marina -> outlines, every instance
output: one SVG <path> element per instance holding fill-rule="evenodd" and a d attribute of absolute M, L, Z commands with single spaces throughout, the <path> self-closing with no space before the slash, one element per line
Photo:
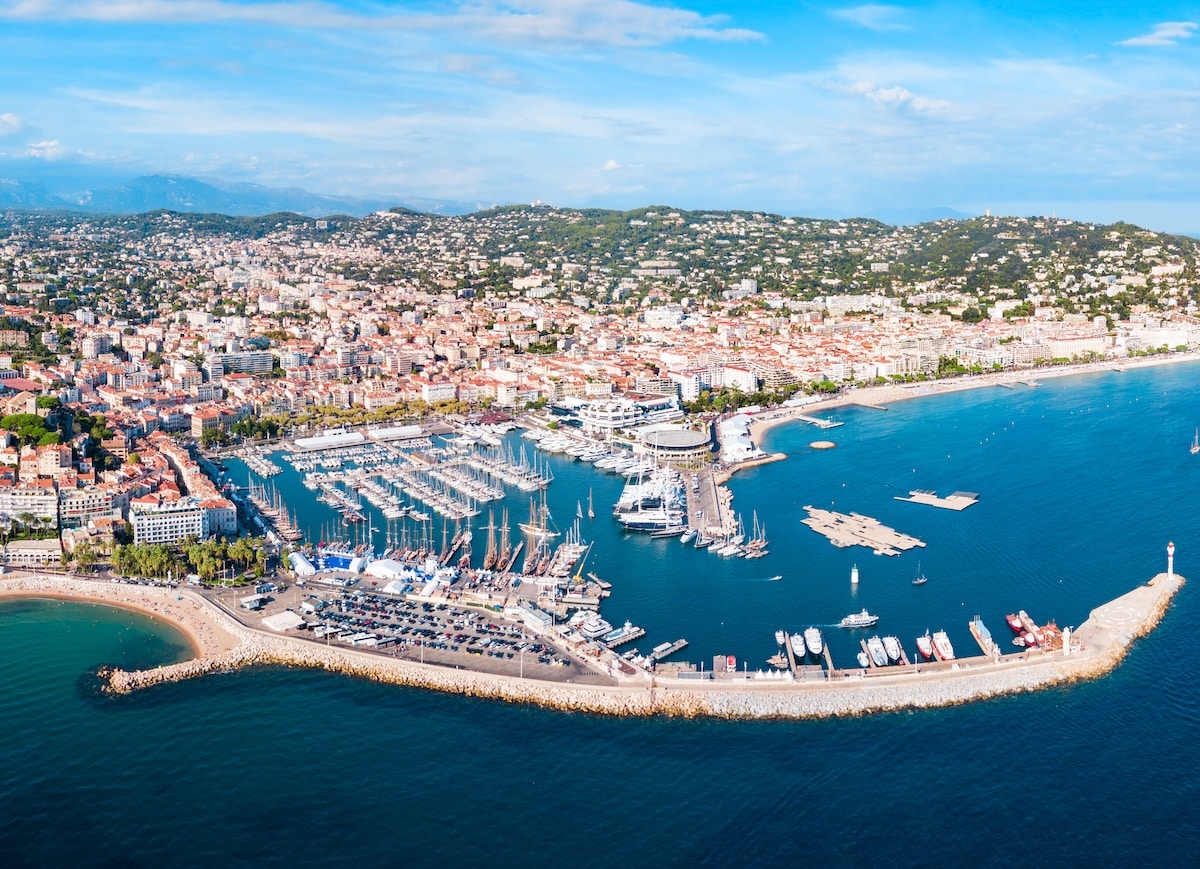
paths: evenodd
<path fill-rule="evenodd" d="M 747 558 L 769 557 L 765 525 L 753 500 L 746 504 L 747 523 L 733 506 L 733 492 L 705 468 L 690 470 L 655 465 L 576 436 L 526 438 L 514 432 L 479 433 L 462 426 L 444 434 L 384 442 L 340 443 L 352 433 L 333 434 L 338 445 L 281 452 L 284 469 L 265 485 L 252 482 L 244 492 L 281 541 L 286 531 L 297 545 L 293 555 L 316 571 L 312 581 L 338 595 L 393 593 L 422 606 L 490 609 L 555 645 L 595 675 L 613 679 L 670 678 L 673 672 L 704 681 L 740 678 L 845 679 L 858 671 L 834 669 L 833 654 L 845 655 L 845 641 L 825 642 L 816 625 L 791 637 L 769 673 L 713 671 L 686 662 L 659 666 L 659 660 L 687 646 L 655 635 L 672 624 L 616 627 L 602 616 L 620 600 L 620 609 L 637 614 L 642 607 L 628 604 L 649 577 L 640 567 L 613 570 L 613 548 L 658 559 L 708 559 L 728 581 L 753 583 L 747 589 L 786 588 L 769 568 L 751 576 L 723 566 Z M 865 638 L 854 629 L 875 626 L 880 609 L 871 605 L 842 618 L 828 611 L 821 623 L 850 629 L 844 633 L 868 657 L 871 676 L 918 667 L 962 666 L 948 630 L 920 636 L 912 659 L 893 632 Z M 869 516 L 807 507 L 806 522 L 841 549 L 856 544 L 893 557 L 926 544 Z M 366 623 L 350 633 L 306 618 L 300 627 L 327 641 L 400 648 L 403 639 Z M 281 494 L 293 474 L 316 502 L 336 512 L 344 527 L 313 533 L 308 508 L 286 508 Z M 1068 649 L 1052 622 L 1028 631 L 1023 623 L 1017 655 Z M 958 624 L 987 655 L 981 619 Z M 619 459 L 628 468 L 606 486 L 599 464 Z M 610 652 L 644 637 L 654 647 L 650 655 Z M 924 584 L 920 564 L 904 576 L 905 586 Z M 589 566 L 616 581 L 599 585 Z M 531 439 L 538 443 L 531 462 L 524 448 Z M 875 569 L 862 586 L 877 589 Z M 858 568 L 853 566 L 851 588 L 858 589 Z M 604 504 L 612 504 L 613 518 L 602 515 Z M 560 526 L 554 514 L 573 517 Z M 884 664 L 873 660 L 883 648 Z M 611 529 L 628 532 L 614 539 Z"/>

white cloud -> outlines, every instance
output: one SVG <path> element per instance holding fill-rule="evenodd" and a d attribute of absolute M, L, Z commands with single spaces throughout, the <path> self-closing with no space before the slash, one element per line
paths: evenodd
<path fill-rule="evenodd" d="M 619 169 L 620 165 L 613 159 L 609 159 L 602 167 L 604 171 L 613 171 Z"/>
<path fill-rule="evenodd" d="M 13 113 L 9 112 L 0 114 L 0 138 L 20 132 L 24 126 L 21 118 Z"/>
<path fill-rule="evenodd" d="M 910 29 L 899 19 L 905 14 L 905 10 L 900 7 L 878 4 L 868 4 L 842 9 L 832 10 L 830 14 L 834 17 L 876 31 L 896 31 Z"/>
<path fill-rule="evenodd" d="M 265 2 L 238 3 L 225 0 L 11 0 L 0 4 L 0 18 L 24 20 L 83 20 L 107 22 L 148 22 L 191 23 L 238 22 L 283 24 L 299 27 L 341 27 L 364 26 L 366 19 L 348 14 L 329 4 L 317 2 Z"/>
<path fill-rule="evenodd" d="M 950 104 L 944 100 L 921 97 L 901 86 L 881 87 L 871 83 L 859 81 L 852 84 L 846 88 L 849 92 L 860 95 L 876 105 L 889 108 L 908 108 L 919 113 L 936 113 L 948 108 Z"/>
<path fill-rule="evenodd" d="M 726 16 L 708 16 L 685 9 L 641 3 L 630 0 L 458 0 L 439 11 L 414 14 L 371 15 L 349 11 L 324 2 L 232 2 L 228 0 L 11 0 L 0 3 L 0 19 L 37 20 L 84 20 L 106 22 L 156 22 L 180 24 L 237 22 L 314 29 L 368 29 L 372 30 L 469 32 L 490 40 L 524 43 L 549 51 L 565 45 L 606 45 L 624 47 L 659 46 L 682 40 L 742 41 L 762 39 L 762 33 L 726 25 Z"/>
<path fill-rule="evenodd" d="M 1171 46 L 1182 40 L 1190 38 L 1200 25 L 1195 22 L 1187 21 L 1180 22 L 1165 22 L 1155 25 L 1151 31 L 1147 34 L 1122 41 L 1119 45 L 1145 47 Z"/>
<path fill-rule="evenodd" d="M 50 160 L 56 159 L 66 154 L 67 150 L 56 140 L 49 140 L 30 144 L 27 149 L 27 155 L 36 158 Z"/>
<path fill-rule="evenodd" d="M 580 44 L 603 44 L 630 47 L 656 46 L 683 40 L 737 41 L 761 39 L 761 34 L 750 30 L 725 26 L 725 16 L 705 16 L 686 9 L 649 5 L 628 0 L 477 0 L 461 5 L 451 21 L 454 26 L 465 25 L 493 38 L 523 42 L 547 40 L 557 43 Z"/>

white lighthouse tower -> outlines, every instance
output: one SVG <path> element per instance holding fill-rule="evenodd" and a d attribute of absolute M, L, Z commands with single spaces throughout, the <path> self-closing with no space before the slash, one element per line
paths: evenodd
<path fill-rule="evenodd" d="M 1173 563 L 1173 558 L 1175 550 L 1173 542 L 1169 542 L 1167 546 L 1167 555 L 1168 559 L 1167 566 L 1167 572 L 1168 578 L 1174 578 Z"/>

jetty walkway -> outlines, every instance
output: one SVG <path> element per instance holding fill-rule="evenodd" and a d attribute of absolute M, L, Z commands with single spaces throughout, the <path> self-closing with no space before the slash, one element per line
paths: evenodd
<path fill-rule="evenodd" d="M 246 627 L 195 590 L 111 583 L 77 577 L 19 574 L 0 576 L 0 597 L 48 597 L 109 604 L 151 614 L 177 625 L 189 635 L 198 656 L 191 660 L 136 672 L 107 668 L 101 671 L 108 692 L 119 695 L 151 686 L 254 665 L 277 664 L 328 670 L 387 683 L 607 715 L 743 718 L 820 718 L 953 705 L 1095 678 L 1114 669 L 1135 639 L 1149 633 L 1160 621 L 1184 579 L 1165 572 L 1112 601 L 1097 607 L 1076 631 L 1066 649 L 1024 655 L 957 659 L 949 668 L 897 667 L 892 673 L 866 678 L 862 670 L 833 671 L 827 679 L 791 681 L 733 677 L 705 681 L 637 673 L 606 685 L 554 682 L 414 662 L 360 649 L 326 645 L 313 640 Z"/>

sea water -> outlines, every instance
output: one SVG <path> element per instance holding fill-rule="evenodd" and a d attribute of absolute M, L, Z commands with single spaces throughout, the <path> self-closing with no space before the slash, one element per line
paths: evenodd
<path fill-rule="evenodd" d="M 1094 682 L 948 709 L 815 722 L 742 722 L 602 719 L 435 694 L 301 670 L 266 669 L 215 676 L 114 699 L 99 696 L 89 675 L 97 665 L 148 666 L 187 654 L 179 635 L 143 618 L 102 607 L 44 602 L 0 602 L 0 848 L 6 865 L 82 863 L 458 865 L 733 865 L 917 863 L 1008 865 L 1015 860 L 1081 860 L 1116 866 L 1137 859 L 1181 860 L 1200 849 L 1194 751 L 1200 696 L 1190 672 L 1197 632 L 1194 583 L 1184 586 L 1160 626 L 1113 673 Z M 1186 364 L 1041 381 L 1039 387 L 987 388 L 828 414 L 845 425 L 824 432 L 799 422 L 770 431 L 763 446 L 788 459 L 737 474 L 730 485 L 748 530 L 755 512 L 770 541 L 768 557 L 728 560 L 669 540 L 624 534 L 609 514 L 622 480 L 557 456 L 547 498 L 556 526 L 566 530 L 591 487 L 597 518 L 580 521 L 583 537 L 595 542 L 586 567 L 614 584 L 603 614 L 646 627 L 645 647 L 685 637 L 694 662 L 729 654 L 753 671 L 775 652 L 774 630 L 823 625 L 835 662 L 849 665 L 861 634 L 827 626 L 866 606 L 913 653 L 914 636 L 945 628 L 962 655 L 974 652 L 966 621 L 976 614 L 1006 643 L 1005 613 L 1023 607 L 1039 620 L 1077 626 L 1091 609 L 1165 569 L 1165 543 L 1175 541 L 1177 572 L 1200 577 L 1200 534 L 1193 504 L 1200 463 L 1187 449 L 1200 416 L 1199 366 Z M 927 544 L 895 558 L 835 547 L 800 523 L 805 505 L 872 516 Z M 980 493 L 977 504 L 960 513 L 895 500 L 916 488 Z M 285 498 L 306 498 L 305 517 L 322 522 L 292 469 L 274 478 Z M 528 495 L 509 496 L 512 526 L 528 518 Z M 812 450 L 817 439 L 835 440 L 834 450 Z M 476 561 L 486 540 L 476 526 Z"/>

